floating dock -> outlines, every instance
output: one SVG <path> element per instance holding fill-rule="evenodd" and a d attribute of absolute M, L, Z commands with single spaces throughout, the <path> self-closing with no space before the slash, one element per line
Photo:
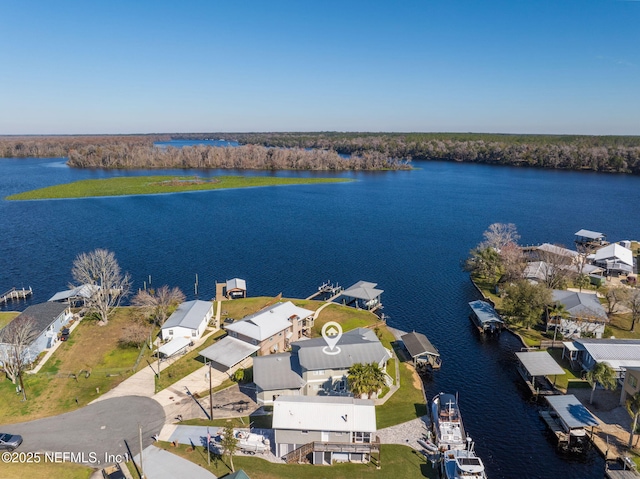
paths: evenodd
<path fill-rule="evenodd" d="M 33 294 L 32 288 L 30 287 L 27 289 L 24 288 L 20 289 L 14 287 L 0 295 L 0 304 L 5 304 L 10 301 L 17 300 L 23 300 L 29 297 Z"/>

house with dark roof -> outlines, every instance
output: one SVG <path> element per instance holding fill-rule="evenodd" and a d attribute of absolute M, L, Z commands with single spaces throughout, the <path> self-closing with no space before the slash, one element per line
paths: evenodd
<path fill-rule="evenodd" d="M 35 360 L 40 353 L 56 344 L 58 340 L 58 334 L 71 319 L 72 315 L 68 305 L 54 302 L 46 302 L 44 303 L 32 305 L 27 308 L 17 317 L 0 331 L 0 347 L 5 348 L 9 346 L 5 341 L 2 334 L 10 327 L 14 327 L 24 321 L 32 319 L 36 336 L 29 346 L 27 354 L 26 361 L 31 362 Z"/>
<path fill-rule="evenodd" d="M 290 353 L 263 356 L 254 358 L 254 381 L 257 386 L 257 401 L 261 404 L 270 404 L 280 395 L 322 396 L 349 395 L 347 379 L 347 374 L 350 367 L 358 363 L 366 364 L 375 363 L 385 372 L 387 360 L 392 357 L 391 352 L 384 347 L 372 329 L 358 328 L 344 333 L 336 345 L 337 354 L 326 354 L 327 343 L 322 337 L 294 342 Z"/>
<path fill-rule="evenodd" d="M 552 290 L 553 303 L 563 304 L 568 315 L 566 318 L 561 318 L 550 316 L 547 322 L 547 328 L 556 327 L 561 334 L 566 338 L 578 338 L 585 334 L 591 334 L 598 338 L 602 337 L 605 326 L 609 321 L 608 317 L 604 308 L 595 294 L 563 290 Z"/>

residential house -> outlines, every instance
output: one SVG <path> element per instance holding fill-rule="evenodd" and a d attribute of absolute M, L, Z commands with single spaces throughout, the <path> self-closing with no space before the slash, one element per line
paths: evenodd
<path fill-rule="evenodd" d="M 345 397 L 328 397 L 280 396 L 274 403 L 273 416 L 276 456 L 285 458 L 286 462 L 303 462 L 310 459 L 313 464 L 331 465 L 335 462 L 369 462 L 372 454 L 379 453 L 379 441 L 376 437 L 376 420 L 374 401 Z"/>
<path fill-rule="evenodd" d="M 607 275 L 632 274 L 634 271 L 634 263 L 633 252 L 629 249 L 617 243 L 613 243 L 599 249 L 588 257 L 592 261 L 594 265 L 598 266 L 605 270 Z"/>
<path fill-rule="evenodd" d="M 620 379 L 624 378 L 627 368 L 640 368 L 640 340 L 628 339 L 610 339 L 575 339 L 571 342 L 564 342 L 563 357 L 567 357 L 574 367 L 581 367 L 584 371 L 588 371 L 592 369 L 596 363 L 605 362 L 616 371 L 616 375 Z"/>
<path fill-rule="evenodd" d="M 620 399 L 620 404 L 624 405 L 628 397 L 633 396 L 639 392 L 640 392 L 640 367 L 626 367 L 625 375 Z"/>
<path fill-rule="evenodd" d="M 313 324 L 313 311 L 296 306 L 291 301 L 277 303 L 240 320 L 225 326 L 229 336 L 241 340 L 258 347 L 258 355 L 263 355 L 282 352 L 288 349 L 293 341 L 297 341 L 305 335 L 309 335 Z"/>
<path fill-rule="evenodd" d="M 563 290 L 552 290 L 553 303 L 563 304 L 569 317 L 563 318 L 550 315 L 547 322 L 547 329 L 554 327 L 566 338 L 578 338 L 586 334 L 601 338 L 604 332 L 605 325 L 609 322 L 608 317 L 596 294 Z"/>
<path fill-rule="evenodd" d="M 349 368 L 357 363 L 367 364 L 376 363 L 384 372 L 388 360 L 392 357 L 391 352 L 384 347 L 372 329 L 358 328 L 343 334 L 336 346 L 341 351 L 337 354 L 326 354 L 327 343 L 322 337 L 305 340 L 292 343 L 291 353 L 275 355 L 275 358 L 260 357 L 254 358 L 254 381 L 257 387 L 257 402 L 261 404 L 270 404 L 280 395 L 324 396 L 349 394 L 347 376 Z"/>
<path fill-rule="evenodd" d="M 32 362 L 46 349 L 50 348 L 55 345 L 58 340 L 58 334 L 72 318 L 72 314 L 68 305 L 54 302 L 46 302 L 27 307 L 21 314 L 12 321 L 14 327 L 29 318 L 33 320 L 34 331 L 36 336 L 29 346 L 25 359 L 28 362 Z M 3 332 L 12 324 L 10 323 L 0 331 L 0 347 L 6 348 L 11 346 L 7 343 L 3 341 Z"/>
<path fill-rule="evenodd" d="M 213 303 L 209 301 L 194 300 L 182 303 L 178 307 L 162 326 L 161 331 L 161 338 L 165 341 L 180 337 L 195 340 L 200 338 L 204 332 L 213 316 Z"/>

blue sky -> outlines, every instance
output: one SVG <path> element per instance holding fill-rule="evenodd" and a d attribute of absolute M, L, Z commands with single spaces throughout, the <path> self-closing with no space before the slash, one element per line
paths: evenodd
<path fill-rule="evenodd" d="M 0 8 L 0 134 L 63 134 L 246 131 L 387 131 L 618 134 L 640 135 L 640 1 L 600 0 L 526 0 L 314 1 L 85 1 L 2 0 Z"/>

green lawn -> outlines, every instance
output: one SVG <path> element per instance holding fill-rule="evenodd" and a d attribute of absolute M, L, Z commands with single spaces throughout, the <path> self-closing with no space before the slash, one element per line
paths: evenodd
<path fill-rule="evenodd" d="M 352 180 L 339 178 L 289 178 L 265 176 L 253 176 L 249 177 L 235 176 L 222 176 L 207 178 L 192 176 L 135 176 L 133 177 L 119 177 L 104 179 L 85 180 L 33 190 L 8 196 L 6 200 L 22 200 L 111 196 L 155 194 L 235 188 L 304 184 L 348 182 Z"/>
<path fill-rule="evenodd" d="M 277 479 L 286 478 L 309 479 L 323 479 L 327 478 L 336 479 L 389 479 L 438 478 L 437 471 L 420 455 L 407 446 L 397 445 L 381 445 L 381 467 L 378 471 L 372 464 L 337 464 L 330 466 L 321 466 L 292 464 L 288 465 L 271 463 L 258 457 L 235 456 L 233 460 L 236 471 L 242 469 L 251 479 Z M 207 457 L 204 447 L 197 447 L 194 451 L 190 446 L 182 445 L 174 447 L 167 443 L 160 442 L 155 445 L 189 460 L 210 471 L 218 477 L 223 477 L 231 472 L 224 460 L 212 455 L 211 466 L 207 466 Z"/>
<path fill-rule="evenodd" d="M 1 329 L 9 323 L 9 322 L 20 314 L 19 312 L 15 312 L 11 311 L 9 312 L 0 312 L 0 329 Z"/>
<path fill-rule="evenodd" d="M 92 468 L 72 463 L 46 463 L 43 461 L 37 464 L 31 463 L 22 464 L 6 463 L 2 463 L 0 471 L 0 476 L 4 479 L 44 478 L 69 479 L 88 479 L 93 472 Z"/>
<path fill-rule="evenodd" d="M 547 350 L 555 360 L 565 371 L 565 375 L 558 375 L 555 379 L 556 387 L 566 392 L 567 388 L 571 387 L 572 388 L 590 387 L 589 383 L 581 379 L 581 371 L 574 371 L 570 369 L 570 364 L 567 358 L 562 359 L 562 349 L 557 348 Z M 553 383 L 554 377 L 550 376 L 549 378 Z"/>
<path fill-rule="evenodd" d="M 95 320 L 84 319 L 71 334 L 68 341 L 61 344 L 39 373 L 23 375 L 28 401 L 21 401 L 22 396 L 16 394 L 16 386 L 0 374 L 0 417 L 3 423 L 19 422 L 59 414 L 85 405 L 114 387 L 132 374 L 134 365 L 140 354 L 139 348 L 120 348 L 118 344 L 123 326 L 134 318 L 135 313 L 132 308 L 120 308 L 106 326 L 99 326 Z M 149 357 L 149 351 L 145 350 L 140 364 L 145 365 L 144 357 Z"/>

